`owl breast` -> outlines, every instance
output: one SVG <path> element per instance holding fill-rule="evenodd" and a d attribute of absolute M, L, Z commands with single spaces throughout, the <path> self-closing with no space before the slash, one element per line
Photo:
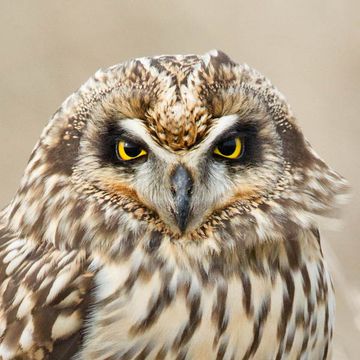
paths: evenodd
<path fill-rule="evenodd" d="M 328 345 L 332 335 L 334 302 L 330 277 L 323 262 L 319 247 L 313 235 L 309 234 L 306 244 L 295 241 L 291 246 L 282 243 L 267 245 L 255 253 L 249 250 L 245 252 L 247 259 L 235 265 L 232 273 L 223 273 L 210 262 L 208 269 L 192 264 L 192 268 L 177 264 L 170 258 L 156 264 L 142 251 L 137 249 L 125 263 L 102 266 L 96 277 L 96 302 L 88 321 L 87 339 L 77 359 L 271 359 L 297 359 L 301 358 L 326 359 L 328 355 Z"/>

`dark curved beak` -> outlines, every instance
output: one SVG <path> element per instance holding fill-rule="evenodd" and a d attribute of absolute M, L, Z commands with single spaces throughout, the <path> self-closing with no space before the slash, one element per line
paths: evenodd
<path fill-rule="evenodd" d="M 175 170 L 171 176 L 171 187 L 175 205 L 174 214 L 179 228 L 182 233 L 184 232 L 187 226 L 189 218 L 190 206 L 190 201 L 192 193 L 193 184 L 193 180 L 189 171 L 182 165 L 178 165 Z"/>

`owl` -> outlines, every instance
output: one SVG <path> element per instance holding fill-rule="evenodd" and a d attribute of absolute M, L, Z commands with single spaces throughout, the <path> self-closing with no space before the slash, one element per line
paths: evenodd
<path fill-rule="evenodd" d="M 331 355 L 331 343 L 334 325 L 334 298 L 332 282 L 322 253 L 317 222 L 319 216 L 332 216 L 347 192 L 347 182 L 323 162 L 305 139 L 285 98 L 265 77 L 248 66 L 237 64 L 221 51 L 212 51 L 204 55 L 164 56 L 136 59 L 99 71 L 66 100 L 49 121 L 32 153 L 17 193 L 0 215 L 0 359 L 72 359 L 77 360 L 184 359 L 328 359 Z"/>

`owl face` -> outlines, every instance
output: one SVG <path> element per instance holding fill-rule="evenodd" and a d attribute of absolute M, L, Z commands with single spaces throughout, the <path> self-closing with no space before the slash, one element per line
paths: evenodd
<path fill-rule="evenodd" d="M 315 224 L 315 216 L 326 214 L 336 206 L 347 189 L 347 183 L 321 160 L 306 141 L 284 97 L 265 77 L 247 66 L 234 63 L 226 54 L 216 51 L 200 56 L 166 56 L 136 59 L 98 72 L 64 102 L 45 129 L 31 157 L 18 193 L 11 205 L 9 218 L 13 228 L 18 229 L 27 237 L 42 238 L 55 243 L 61 238 L 73 247 L 83 243 L 97 244 L 101 248 L 118 244 L 114 254 L 126 241 L 121 238 L 134 239 L 133 232 L 146 232 L 152 229 L 169 235 L 171 239 L 184 239 L 189 243 L 210 244 L 207 248 L 216 249 L 289 237 L 288 231 L 295 226 L 309 228 Z"/>
<path fill-rule="evenodd" d="M 209 119 L 206 131 L 202 136 L 194 139 L 193 143 L 186 147 L 167 146 L 158 135 L 152 135 L 145 119 L 122 117 L 121 107 L 112 106 L 114 113 L 110 117 L 104 112 L 98 112 L 96 117 L 89 126 L 81 142 L 81 149 L 77 166 L 81 170 L 81 177 L 84 182 L 90 183 L 111 196 L 125 197 L 155 212 L 168 229 L 175 234 L 182 234 L 194 231 L 214 213 L 238 202 L 257 198 L 269 188 L 273 188 L 281 175 L 283 158 L 281 143 L 272 122 L 266 114 L 264 107 L 256 98 L 251 98 L 253 104 L 246 113 L 226 115 Z"/>

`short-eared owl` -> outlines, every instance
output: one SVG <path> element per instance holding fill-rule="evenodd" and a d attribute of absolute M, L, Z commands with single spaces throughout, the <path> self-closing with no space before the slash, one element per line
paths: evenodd
<path fill-rule="evenodd" d="M 246 65 L 238 65 L 222 52 L 213 51 L 204 55 L 164 56 L 137 59 L 99 71 L 66 100 L 50 120 L 32 154 L 17 193 L 11 202 L 0 214 L 0 359 L 298 359 L 325 359 L 329 357 L 334 318 L 334 299 L 331 281 L 322 254 L 316 220 L 318 215 L 326 215 L 336 207 L 347 188 L 346 182 L 320 159 L 305 139 L 285 99 L 266 78 Z"/>

